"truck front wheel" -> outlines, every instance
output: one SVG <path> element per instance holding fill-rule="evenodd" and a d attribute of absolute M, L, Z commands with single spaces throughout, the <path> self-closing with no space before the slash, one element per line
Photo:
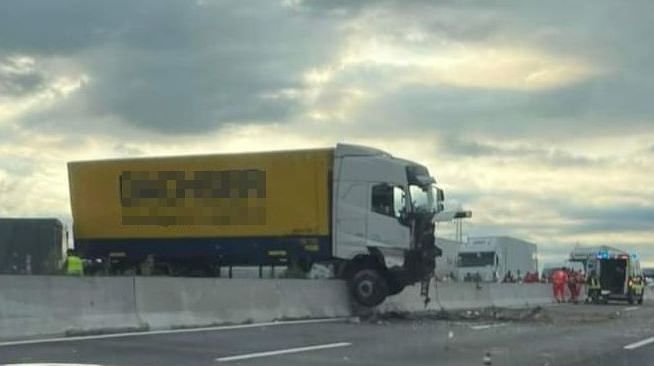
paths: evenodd
<path fill-rule="evenodd" d="M 355 300 L 360 304 L 367 307 L 373 307 L 382 303 L 388 295 L 388 285 L 385 278 L 381 275 L 379 271 L 372 269 L 364 269 L 355 273 L 349 282 L 350 291 Z"/>

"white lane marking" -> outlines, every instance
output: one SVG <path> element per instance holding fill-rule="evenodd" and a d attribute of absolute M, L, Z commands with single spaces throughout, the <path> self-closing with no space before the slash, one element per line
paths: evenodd
<path fill-rule="evenodd" d="M 92 364 L 62 363 L 13 363 L 9 364 L 0 364 L 0 366 L 101 366 L 103 365 L 96 364 Z"/>
<path fill-rule="evenodd" d="M 651 343 L 654 343 L 654 337 L 651 337 L 646 339 L 624 346 L 624 349 L 631 350 L 644 346 Z"/>
<path fill-rule="evenodd" d="M 0 366 L 101 366 L 103 365 L 97 364 L 88 364 L 68 363 L 12 363 L 8 364 L 0 364 Z"/>
<path fill-rule="evenodd" d="M 502 327 L 508 325 L 507 323 L 498 323 L 496 324 L 488 324 L 482 325 L 470 326 L 470 329 L 475 330 L 480 330 L 498 327 Z"/>
<path fill-rule="evenodd" d="M 311 351 L 334 348 L 342 347 L 346 347 L 352 344 L 348 342 L 338 342 L 340 343 L 335 343 L 302 347 L 285 349 L 272 351 L 261 352 L 232 356 L 216 358 L 215 361 L 220 362 L 236 361 L 240 360 L 272 356 L 278 355 L 295 353 Z"/>
<path fill-rule="evenodd" d="M 206 327 L 149 331 L 143 331 L 120 333 L 107 334 L 83 336 L 78 336 L 25 340 L 0 342 L 0 347 L 22 345 L 59 342 L 64 342 L 88 340 L 114 338 L 143 336 L 167 334 L 186 333 L 243 329 L 270 326 L 308 324 L 346 321 L 351 318 L 339 317 L 341 318 L 332 318 L 286 321 L 280 321 L 233 325 Z"/>
<path fill-rule="evenodd" d="M 633 307 L 627 307 L 622 310 L 627 311 L 632 311 L 637 310 L 640 308 L 636 306 L 631 306 Z"/>

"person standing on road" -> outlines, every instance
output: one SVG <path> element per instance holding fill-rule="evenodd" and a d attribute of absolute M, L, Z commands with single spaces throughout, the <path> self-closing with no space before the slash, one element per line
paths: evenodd
<path fill-rule="evenodd" d="M 557 303 L 565 302 L 565 297 L 564 293 L 565 285 L 568 281 L 568 276 L 564 268 L 561 268 L 553 272 L 552 277 L 553 289 L 553 293 Z"/>
<path fill-rule="evenodd" d="M 67 252 L 67 256 L 64 267 L 67 275 L 83 276 L 84 272 L 82 259 L 76 255 L 75 251 L 70 248 Z"/>
<path fill-rule="evenodd" d="M 587 301 L 590 301 L 594 303 L 598 301 L 600 297 L 601 293 L 601 287 L 595 271 L 595 270 L 591 271 L 587 281 Z"/>
<path fill-rule="evenodd" d="M 20 272 L 20 261 L 18 253 L 14 252 L 13 252 L 11 256 L 10 265 L 10 272 L 8 273 L 15 274 L 19 274 Z"/>
<path fill-rule="evenodd" d="M 576 273 L 577 294 L 579 301 L 579 297 L 581 297 L 584 292 L 584 288 L 586 281 L 586 277 L 582 270 L 578 270 Z"/>
<path fill-rule="evenodd" d="M 512 272 L 509 270 L 506 274 L 502 282 L 505 283 L 512 283 L 514 282 L 514 278 Z"/>
<path fill-rule="evenodd" d="M 578 295 L 579 295 L 578 291 L 577 276 L 576 272 L 572 269 L 569 269 L 567 274 L 568 280 L 567 282 L 571 297 L 569 302 L 576 304 L 578 303 Z"/>

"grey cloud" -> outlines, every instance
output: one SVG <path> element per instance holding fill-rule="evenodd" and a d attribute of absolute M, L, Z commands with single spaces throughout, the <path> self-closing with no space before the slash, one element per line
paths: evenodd
<path fill-rule="evenodd" d="M 609 81 L 598 77 L 594 81 L 546 91 L 519 91 L 467 88 L 440 85 L 428 86 L 411 85 L 383 95 L 364 106 L 354 118 L 364 124 L 375 124 L 385 127 L 404 125 L 406 129 L 394 130 L 392 134 L 432 131 L 442 134 L 457 136 L 463 135 L 486 136 L 496 139 L 512 139 L 521 138 L 557 140 L 588 136 L 629 135 L 652 130 L 652 116 L 654 112 L 654 104 L 643 99 L 650 87 L 642 88 L 637 84 Z M 643 75 L 644 79 L 654 82 L 654 77 Z"/>
<path fill-rule="evenodd" d="M 19 208 L 17 203 L 14 199 L 14 197 L 18 191 L 18 181 L 12 181 L 4 180 L 0 177 L 0 210 L 3 214 L 8 216 L 15 210 Z"/>
<path fill-rule="evenodd" d="M 0 42 L 0 50 L 47 57 L 53 54 L 69 56 L 81 72 L 89 74 L 90 81 L 75 99 L 25 117 L 24 123 L 34 129 L 53 124 L 45 116 L 59 116 L 58 127 L 74 126 L 67 122 L 85 118 L 87 131 L 101 129 L 94 125 L 109 117 L 123 120 L 132 125 L 143 129 L 165 133 L 203 133 L 231 123 L 256 123 L 285 122 L 301 106 L 296 100 L 263 98 L 263 96 L 281 90 L 302 88 L 302 74 L 311 67 L 322 65 L 332 57 L 340 36 L 334 24 L 319 17 L 298 15 L 276 3 L 262 2 L 255 6 L 238 2 L 207 2 L 205 7 L 188 1 L 104 3 L 97 7 L 72 1 L 42 8 L 36 2 L 12 2 L 5 23 L 0 17 L 1 33 L 13 35 Z M 46 41 L 41 40 L 36 34 L 45 34 Z M 24 30 L 25 23 L 36 29 Z M 24 18 L 18 23 L 13 17 Z"/>
<path fill-rule="evenodd" d="M 445 43 L 457 43 L 542 50 L 559 57 L 583 60 L 595 67 L 597 74 L 584 81 L 546 90 L 523 91 L 471 88 L 443 85 L 407 85 L 395 91 L 387 92 L 365 105 L 353 119 L 366 126 L 375 125 L 386 131 L 400 124 L 409 128 L 392 132 L 410 134 L 416 131 L 426 132 L 492 136 L 496 138 L 539 138 L 553 140 L 584 136 L 628 135 L 651 131 L 654 106 L 648 99 L 654 92 L 654 76 L 650 65 L 654 50 L 648 40 L 650 34 L 654 34 L 654 24 L 648 18 L 654 9 L 654 2 L 639 1 L 628 7 L 611 2 L 578 3 L 560 2 L 524 2 L 510 5 L 503 2 L 444 2 L 411 1 L 402 3 L 384 2 L 353 6 L 357 12 L 369 15 L 368 20 L 378 39 L 391 38 L 398 46 L 415 47 L 410 42 L 401 40 L 402 33 L 412 29 L 422 30 L 426 39 L 416 47 L 418 51 L 428 52 Z M 406 69 L 399 67 L 382 70 L 376 84 L 367 84 L 373 91 L 384 90 L 383 76 L 402 74 Z M 371 73 L 370 69 L 382 69 L 372 65 L 360 74 Z M 348 73 L 346 82 L 353 79 Z"/>
<path fill-rule="evenodd" d="M 17 58 L 7 57 L 0 60 L 0 96 L 20 96 L 34 92 L 43 89 L 45 85 L 46 78 L 44 74 L 38 70 L 21 64 Z"/>
<path fill-rule="evenodd" d="M 654 227 L 654 206 L 648 207 L 624 206 L 617 206 L 601 208 L 593 207 L 570 207 L 560 213 L 572 219 L 580 220 L 581 223 L 564 231 L 572 233 L 606 232 L 625 231 L 651 231 Z"/>
<path fill-rule="evenodd" d="M 650 130 L 654 105 L 647 99 L 654 91 L 654 81 L 649 64 L 653 51 L 644 37 L 654 32 L 654 23 L 647 21 L 649 2 L 618 8 L 611 3 L 533 3 L 508 5 L 502 2 L 340 2 L 301 2 L 297 8 L 285 8 L 278 3 L 204 2 L 202 7 L 187 1 L 72 1 L 44 2 L 29 1 L 6 1 L 0 4 L 0 34 L 0 52 L 66 56 L 92 79 L 77 100 L 26 118 L 28 125 L 40 128 L 45 116 L 58 115 L 63 123 L 58 127 L 73 126 L 64 121 L 87 119 L 87 129 L 109 115 L 146 130 L 168 133 L 200 133 L 232 123 L 254 123 L 287 122 L 306 112 L 299 100 L 262 98 L 283 89 L 302 89 L 301 74 L 309 68 L 332 63 L 344 38 L 353 30 L 351 21 L 362 15 L 380 38 L 390 37 L 401 42 L 402 33 L 413 27 L 426 33 L 425 48 L 444 42 L 481 42 L 542 48 L 557 53 L 581 57 L 600 64 L 608 62 L 607 73 L 585 82 L 551 90 L 531 92 L 466 88 L 441 85 L 410 86 L 385 94 L 366 105 L 350 119 L 358 123 L 346 134 L 365 135 L 373 124 L 378 132 L 400 124 L 411 127 L 399 133 L 472 133 L 504 138 L 540 136 L 553 139 L 580 134 L 601 135 Z M 403 70 L 375 67 L 349 74 L 333 88 L 356 84 L 376 90 L 384 90 L 384 77 Z M 567 11 L 552 12 L 557 6 Z M 336 93 L 325 89 L 325 95 Z"/>
<path fill-rule="evenodd" d="M 488 144 L 473 141 L 448 138 L 450 139 L 444 139 L 442 144 L 439 146 L 441 151 L 444 151 L 454 155 L 468 156 L 473 157 L 500 155 L 505 155 L 511 151 L 509 149 L 505 149 Z M 516 152 L 515 148 L 512 152 Z"/>
<path fill-rule="evenodd" d="M 477 157 L 498 157 L 520 159 L 530 159 L 542 163 L 546 163 L 558 166 L 571 166 L 584 167 L 596 165 L 606 161 L 598 158 L 592 158 L 573 154 L 563 150 L 555 148 L 546 148 L 531 146 L 524 144 L 516 146 L 507 146 L 501 143 L 497 143 L 493 144 L 455 138 L 449 138 L 445 137 L 439 145 L 439 150 L 446 153 L 457 156 Z"/>
<path fill-rule="evenodd" d="M 486 232 L 490 235 L 517 234 L 527 237 L 547 237 L 553 239 L 562 236 L 571 236 L 598 233 L 629 233 L 638 232 L 646 234 L 651 232 L 654 227 L 654 199 L 646 194 L 640 195 L 641 205 L 627 205 L 620 203 L 598 206 L 570 202 L 569 198 L 564 196 L 546 195 L 540 196 L 507 189 L 496 189 L 486 192 L 458 188 L 445 194 L 450 198 L 454 198 L 462 202 L 466 208 L 472 210 L 473 214 L 471 229 L 475 235 L 482 235 Z M 540 210 L 544 210 L 555 213 L 560 218 L 555 222 L 540 222 L 525 218 Z M 513 223 L 499 225 L 495 222 L 480 222 L 479 218 L 484 214 L 497 218 L 512 218 Z M 475 214 L 479 209 L 478 204 L 481 199 L 490 200 L 497 205 L 489 208 L 492 212 Z M 515 209 L 513 203 L 519 203 L 519 209 Z"/>
<path fill-rule="evenodd" d="M 16 53 L 67 55 L 82 48 L 90 47 L 99 42 L 106 41 L 108 35 L 117 33 L 131 17 L 135 2 L 118 0 L 109 2 L 99 1 L 67 0 L 58 1 L 10 0 L 0 2 L 0 34 L 4 34 L 0 39 L 0 50 L 8 51 Z M 152 11 L 157 11 L 155 6 Z"/>
<path fill-rule="evenodd" d="M 135 145 L 124 143 L 119 143 L 114 146 L 113 150 L 117 153 L 122 156 L 126 156 L 135 157 L 144 155 L 144 153 L 142 149 Z"/>

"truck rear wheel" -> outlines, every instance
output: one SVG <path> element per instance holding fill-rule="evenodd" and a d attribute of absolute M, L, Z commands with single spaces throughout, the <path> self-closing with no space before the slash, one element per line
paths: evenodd
<path fill-rule="evenodd" d="M 350 291 L 355 300 L 360 304 L 367 307 L 373 307 L 382 303 L 388 295 L 389 289 L 385 278 L 381 275 L 379 271 L 372 269 L 364 269 L 355 273 L 349 282 Z"/>

